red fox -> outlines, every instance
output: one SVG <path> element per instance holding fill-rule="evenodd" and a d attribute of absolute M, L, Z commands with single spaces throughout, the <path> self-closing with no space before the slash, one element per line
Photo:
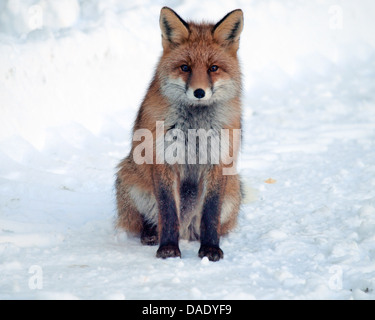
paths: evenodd
<path fill-rule="evenodd" d="M 240 180 L 238 174 L 225 174 L 225 169 L 234 168 L 237 157 L 239 144 L 236 140 L 234 130 L 241 130 L 241 73 L 237 56 L 240 34 L 243 28 L 243 14 L 240 8 L 229 13 L 216 24 L 187 22 L 171 9 L 163 6 L 160 15 L 160 22 L 163 52 L 148 90 L 137 115 L 133 130 L 133 141 L 130 153 L 118 166 L 116 185 L 117 206 L 118 210 L 117 227 L 139 235 L 143 245 L 159 245 L 156 256 L 160 258 L 181 257 L 179 246 L 179 239 L 200 240 L 199 258 L 207 257 L 210 261 L 217 261 L 224 257 L 219 245 L 220 237 L 235 227 L 242 197 Z M 230 153 L 226 156 L 218 150 L 226 146 Z M 228 131 L 226 140 L 218 133 Z M 208 133 L 205 140 L 201 136 L 202 131 Z"/>

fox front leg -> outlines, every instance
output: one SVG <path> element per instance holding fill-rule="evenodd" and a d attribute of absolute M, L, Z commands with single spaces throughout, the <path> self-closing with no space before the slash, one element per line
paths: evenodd
<path fill-rule="evenodd" d="M 221 191 L 225 186 L 217 184 L 206 196 L 203 207 L 201 225 L 200 235 L 201 245 L 198 254 L 199 258 L 207 257 L 211 261 L 218 261 L 224 257 L 223 251 L 219 248 L 220 234 L 220 222 L 221 200 Z"/>
<path fill-rule="evenodd" d="M 156 172 L 154 175 L 154 186 L 156 198 L 158 203 L 159 215 L 159 242 L 160 244 L 156 254 L 156 257 L 165 259 L 171 257 L 181 257 L 181 253 L 178 245 L 179 237 L 179 223 L 176 202 L 173 195 L 173 180 L 165 173 L 160 175 Z"/>

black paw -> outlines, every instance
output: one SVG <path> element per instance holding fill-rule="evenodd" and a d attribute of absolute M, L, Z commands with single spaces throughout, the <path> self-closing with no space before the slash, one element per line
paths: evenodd
<path fill-rule="evenodd" d="M 181 253 L 177 245 L 163 245 L 165 246 L 160 246 L 158 250 L 157 249 L 156 257 L 158 258 L 162 258 L 164 259 L 172 257 L 181 257 Z"/>
<path fill-rule="evenodd" d="M 158 235 L 142 235 L 141 238 L 141 243 L 144 245 L 153 246 L 158 244 L 159 242 Z"/>
<path fill-rule="evenodd" d="M 156 245 L 159 243 L 159 239 L 158 234 L 157 225 L 153 224 L 142 218 L 143 220 L 143 228 L 141 234 L 141 242 L 143 245 L 147 245 L 151 246 Z"/>
<path fill-rule="evenodd" d="M 200 250 L 199 248 L 198 256 L 201 258 L 206 257 L 211 261 L 217 261 L 223 258 L 224 256 L 223 252 L 219 247 L 215 246 L 213 246 L 201 245 Z"/>

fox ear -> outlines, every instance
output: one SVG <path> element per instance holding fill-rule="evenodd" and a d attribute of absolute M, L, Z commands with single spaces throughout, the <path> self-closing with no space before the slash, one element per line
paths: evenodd
<path fill-rule="evenodd" d="M 239 43 L 239 38 L 243 28 L 243 13 L 241 9 L 238 9 L 230 12 L 225 16 L 214 26 L 213 30 L 213 34 L 214 38 L 221 44 L 237 51 Z"/>
<path fill-rule="evenodd" d="M 189 25 L 175 12 L 171 9 L 167 7 L 162 7 L 160 15 L 160 19 L 159 21 L 162 34 L 162 44 L 164 49 L 165 49 L 171 46 L 175 46 L 181 43 L 188 38 L 189 34 Z"/>

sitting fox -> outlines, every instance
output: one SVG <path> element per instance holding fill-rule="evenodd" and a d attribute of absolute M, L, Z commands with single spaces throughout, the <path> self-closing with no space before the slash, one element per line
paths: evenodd
<path fill-rule="evenodd" d="M 239 175 L 234 171 L 239 149 L 239 138 L 236 132 L 241 130 L 241 74 L 237 56 L 240 34 L 243 28 L 243 14 L 240 9 L 230 12 L 216 24 L 187 22 L 171 9 L 165 6 L 161 11 L 160 18 L 163 52 L 151 83 L 139 110 L 133 130 L 133 141 L 130 154 L 119 164 L 116 183 L 118 216 L 117 226 L 127 231 L 140 235 L 142 245 L 159 245 L 156 256 L 160 258 L 181 257 L 179 246 L 179 238 L 191 240 L 200 240 L 199 258 L 207 257 L 210 261 L 217 261 L 224 257 L 219 244 L 220 236 L 225 234 L 235 227 L 242 196 Z M 204 140 L 202 133 L 207 133 Z M 221 149 L 228 149 L 227 154 Z"/>

